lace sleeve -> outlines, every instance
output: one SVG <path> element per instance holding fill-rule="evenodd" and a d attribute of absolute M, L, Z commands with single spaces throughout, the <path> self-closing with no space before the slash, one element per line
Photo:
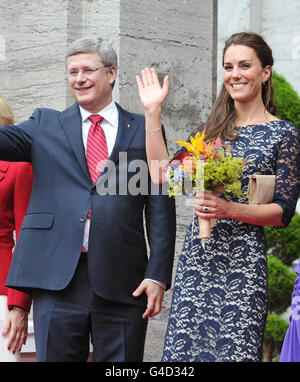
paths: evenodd
<path fill-rule="evenodd" d="M 287 129 L 280 146 L 276 167 L 276 186 L 273 201 L 282 207 L 283 213 L 282 221 L 285 226 L 287 226 L 291 220 L 294 214 L 300 190 L 300 129 L 294 125 L 290 125 Z"/>

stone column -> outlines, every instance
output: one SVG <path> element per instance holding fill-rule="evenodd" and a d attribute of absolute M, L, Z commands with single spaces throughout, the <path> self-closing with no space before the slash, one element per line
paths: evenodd
<path fill-rule="evenodd" d="M 120 5 L 119 51 L 120 58 L 118 82 L 120 104 L 129 110 L 143 112 L 139 101 L 135 77 L 144 66 L 153 66 L 157 69 L 161 81 L 167 73 L 170 79 L 170 92 L 163 110 L 162 121 L 165 127 L 168 142 L 169 152 L 172 153 L 180 147 L 174 141 L 179 140 L 185 140 L 196 126 L 205 121 L 216 93 L 217 16 L 217 1 L 179 0 L 150 1 L 144 0 L 121 0 Z M 145 352 L 145 361 L 159 361 L 161 356 L 165 331 L 173 290 L 166 292 L 162 313 L 150 321 Z M 174 268 L 174 277 L 178 256 L 181 250 L 187 227 L 192 218 L 192 207 L 186 205 L 186 200 L 178 198 L 177 203 L 177 231 L 176 258 Z"/>
<path fill-rule="evenodd" d="M 56 0 L 52 1 L 44 0 L 0 0 L 1 11 L 0 18 L 0 92 L 7 98 L 13 109 L 17 122 L 28 119 L 36 107 L 45 107 L 63 110 L 74 102 L 68 90 L 65 72 L 65 55 L 67 43 L 83 36 L 100 36 L 111 42 L 119 55 L 119 71 L 114 93 L 115 100 L 128 110 L 142 113 L 135 77 L 144 66 L 153 66 L 157 69 L 161 80 L 167 73 L 170 78 L 170 92 L 163 110 L 163 121 L 166 131 L 170 154 L 178 149 L 175 140 L 185 140 L 196 126 L 205 121 L 216 93 L 217 16 L 217 0 Z M 163 310 L 158 317 L 150 321 L 145 354 L 145 361 L 160 361 L 172 290 L 166 293 Z M 185 200 L 177 199 L 177 219 L 178 223 L 175 267 L 182 245 L 186 229 L 192 218 L 192 208 L 186 206 Z"/>
<path fill-rule="evenodd" d="M 0 27 L 0 36 L 5 42 L 5 57 L 0 63 L 0 92 L 7 98 L 13 109 L 16 121 L 20 122 L 28 118 L 36 107 L 49 107 L 64 110 L 66 95 L 64 58 L 67 36 L 67 1 L 56 1 L 50 2 L 46 0 L 22 1 L 13 0 L 9 1 L 1 0 Z"/>
<path fill-rule="evenodd" d="M 263 17 L 263 1 L 261 0 L 252 0 L 250 3 L 250 11 L 249 26 L 249 30 L 259 34 L 261 34 Z"/>

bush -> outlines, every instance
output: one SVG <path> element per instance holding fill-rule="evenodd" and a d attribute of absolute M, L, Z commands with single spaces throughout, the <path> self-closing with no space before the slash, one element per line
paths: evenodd
<path fill-rule="evenodd" d="M 269 314 L 267 318 L 266 326 L 265 330 L 264 347 L 264 353 L 263 360 L 266 362 L 270 362 L 274 361 L 274 356 L 278 355 L 280 351 L 284 337 L 289 325 L 288 323 L 277 315 Z"/>
<path fill-rule="evenodd" d="M 290 272 L 289 268 L 294 260 L 300 257 L 299 249 L 300 247 L 300 216 L 296 213 L 288 227 L 283 229 L 276 229 L 269 227 L 264 227 L 268 253 L 269 310 L 265 331 L 263 360 L 270 362 L 280 353 L 283 340 L 289 324 L 276 314 L 282 314 L 290 304 L 295 280 L 297 274 Z M 289 121 L 300 127 L 300 99 L 297 93 L 283 77 L 273 71 L 274 102 L 276 109 L 276 116 L 280 119 Z"/>
<path fill-rule="evenodd" d="M 290 306 L 292 293 L 293 293 L 294 283 L 297 275 L 289 270 L 289 267 L 284 264 L 276 257 L 268 256 L 268 272 L 269 294 L 269 312 L 281 314 Z"/>
<path fill-rule="evenodd" d="M 277 343 L 282 343 L 284 339 L 286 331 L 287 331 L 289 324 L 284 320 L 282 318 L 275 314 L 269 314 L 267 318 L 266 326 L 265 331 L 265 338 L 267 341 L 271 340 Z"/>
<path fill-rule="evenodd" d="M 276 107 L 276 116 L 280 119 L 289 121 L 300 127 L 300 99 L 296 91 L 292 87 L 285 79 L 283 76 L 279 75 L 275 72 L 273 72 L 272 77 L 273 86 L 274 90 L 274 103 Z"/>
<path fill-rule="evenodd" d="M 300 215 L 297 213 L 295 213 L 288 227 L 281 229 L 276 229 L 272 227 L 264 227 L 265 236 L 266 238 L 267 250 L 270 255 L 278 257 L 285 265 L 291 266 L 294 260 L 300 258 Z"/>

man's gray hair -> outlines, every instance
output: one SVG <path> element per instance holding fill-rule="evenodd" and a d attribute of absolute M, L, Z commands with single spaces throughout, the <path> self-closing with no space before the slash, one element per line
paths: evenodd
<path fill-rule="evenodd" d="M 101 38 L 81 38 L 71 43 L 67 50 L 67 57 L 80 53 L 89 53 L 96 52 L 100 55 L 100 59 L 106 67 L 115 66 L 117 69 L 118 64 L 118 60 L 116 52 L 112 46 L 106 42 Z"/>

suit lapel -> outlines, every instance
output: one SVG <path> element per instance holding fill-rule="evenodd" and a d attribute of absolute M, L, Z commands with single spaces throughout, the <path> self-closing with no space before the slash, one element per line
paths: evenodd
<path fill-rule="evenodd" d="M 82 137 L 82 125 L 80 112 L 77 103 L 75 104 L 60 114 L 59 118 L 62 126 L 68 139 L 73 152 L 89 182 L 91 182 L 90 176 L 86 160 L 86 157 Z M 109 160 L 117 164 L 119 160 L 119 152 L 127 152 L 128 149 L 138 128 L 138 124 L 132 114 L 126 111 L 117 104 L 119 115 L 118 131 L 115 144 L 111 154 Z M 97 182 L 101 182 L 101 174 Z M 109 166 L 108 172 L 110 172 L 112 166 Z"/>
<path fill-rule="evenodd" d="M 89 172 L 87 164 L 86 159 L 82 136 L 82 125 L 81 116 L 77 102 L 74 105 L 67 109 L 62 113 L 61 113 L 59 118 L 62 126 L 68 139 L 73 152 L 83 171 L 90 183 L 91 179 Z"/>
<path fill-rule="evenodd" d="M 127 151 L 138 128 L 138 124 L 135 121 L 134 116 L 130 113 L 121 108 L 118 104 L 116 104 L 119 112 L 119 117 L 118 130 L 115 144 L 112 152 L 109 159 L 116 163 L 118 162 L 119 158 L 119 152 L 125 152 Z"/>
<path fill-rule="evenodd" d="M 116 104 L 119 114 L 118 130 L 117 134 L 116 141 L 111 154 L 109 158 L 110 161 L 114 162 L 115 165 L 117 165 L 119 161 L 119 154 L 123 152 L 127 152 L 130 145 L 138 129 L 138 124 L 133 114 L 130 113 L 121 108 L 120 105 Z M 108 166 L 108 169 L 104 177 L 100 176 L 104 173 L 101 174 L 96 183 L 99 185 L 106 179 L 113 168 L 112 166 Z"/>

